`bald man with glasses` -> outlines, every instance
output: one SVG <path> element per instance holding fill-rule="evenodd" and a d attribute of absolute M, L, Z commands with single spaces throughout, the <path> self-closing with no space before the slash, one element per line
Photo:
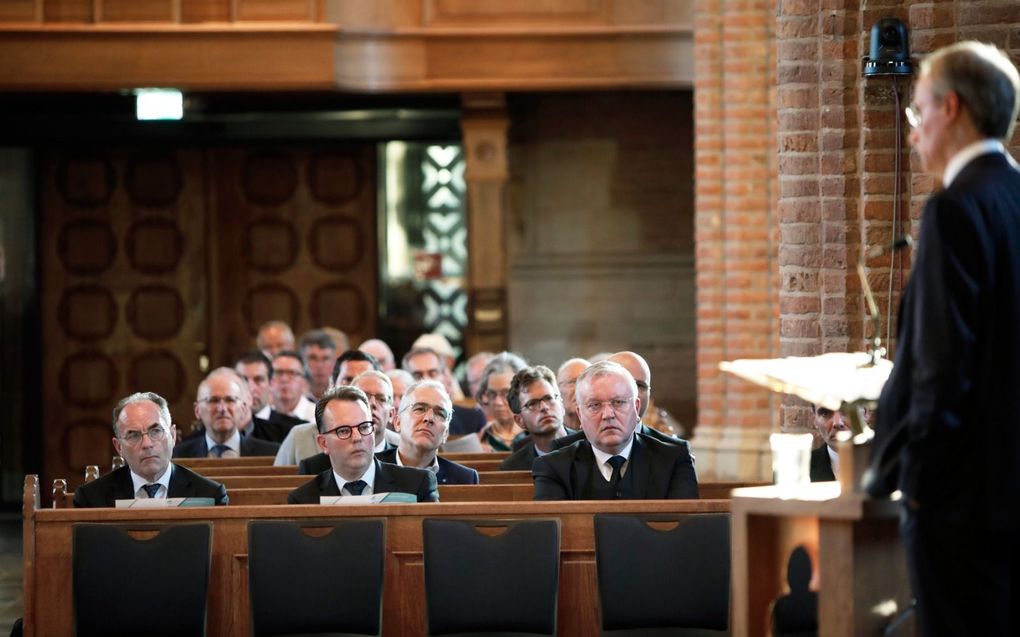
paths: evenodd
<path fill-rule="evenodd" d="M 577 409 L 584 438 L 551 453 L 536 458 L 532 467 L 536 500 L 682 499 L 698 497 L 698 485 L 693 460 L 686 445 L 665 443 L 657 439 L 635 431 L 639 423 L 640 401 L 635 380 L 627 370 L 617 363 L 607 361 L 592 365 L 578 377 L 576 387 Z"/>

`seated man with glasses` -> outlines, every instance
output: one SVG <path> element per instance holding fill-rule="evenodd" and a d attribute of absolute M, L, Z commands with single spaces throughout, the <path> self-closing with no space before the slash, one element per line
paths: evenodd
<path fill-rule="evenodd" d="M 511 381 L 507 396 L 509 405 L 515 420 L 528 434 L 521 445 L 499 465 L 501 470 L 531 470 L 534 459 L 553 450 L 552 443 L 557 439 L 576 432 L 564 426 L 565 402 L 557 390 L 556 378 L 548 367 L 539 365 L 532 367 L 527 367 L 517 372 Z"/>
<path fill-rule="evenodd" d="M 317 444 L 329 457 L 331 466 L 309 482 L 288 494 L 288 504 L 318 504 L 321 496 L 366 495 L 388 492 L 408 493 L 416 496 L 419 502 L 438 501 L 436 475 L 429 471 L 384 463 L 376 459 L 373 453 L 375 424 L 372 420 L 370 403 L 364 392 L 356 387 L 342 386 L 329 390 L 316 404 L 315 416 L 318 430 Z"/>
<path fill-rule="evenodd" d="M 438 456 L 438 449 L 447 440 L 452 414 L 452 402 L 442 383 L 432 380 L 422 380 L 407 388 L 400 404 L 395 425 L 400 437 L 399 447 L 375 454 L 379 460 L 399 466 L 414 467 L 428 470 L 436 474 L 438 484 L 479 484 L 479 475 L 476 470 Z"/>
<path fill-rule="evenodd" d="M 113 445 L 116 453 L 124 458 L 126 465 L 78 488 L 74 496 L 74 507 L 113 507 L 117 499 L 172 498 L 212 498 L 218 506 L 227 504 L 228 496 L 223 485 L 209 480 L 184 467 L 171 464 L 170 459 L 174 447 L 175 431 L 166 400 L 156 393 L 146 392 L 133 394 L 121 400 L 113 410 Z"/>
<path fill-rule="evenodd" d="M 385 452 L 396 448 L 392 441 L 399 444 L 400 436 L 395 430 L 389 429 L 395 418 L 396 412 L 393 396 L 393 386 L 389 377 L 381 371 L 372 368 L 362 372 L 345 384 L 360 388 L 369 399 L 374 426 L 375 453 Z M 330 459 L 325 453 L 319 452 L 300 460 L 298 464 L 298 473 L 302 475 L 317 475 L 330 467 Z M 307 434 L 313 436 L 311 441 L 314 445 L 317 432 L 312 424 L 313 430 Z M 295 435 L 305 435 L 305 431 L 295 431 Z M 295 448 L 303 446 L 296 443 Z"/>
<path fill-rule="evenodd" d="M 183 458 L 257 456 L 275 456 L 280 445 L 249 436 L 242 436 L 241 431 L 250 422 L 252 400 L 247 380 L 232 368 L 222 367 L 214 370 L 200 383 L 194 408 L 195 417 L 203 424 L 204 435 L 184 440 L 173 449 L 173 457 Z"/>
<path fill-rule="evenodd" d="M 635 433 L 639 421 L 640 401 L 636 384 L 631 374 L 619 364 L 608 361 L 592 365 L 579 376 L 575 389 L 580 421 L 585 438 L 534 460 L 532 468 L 536 500 L 682 499 L 698 497 L 698 486 L 693 460 L 686 445 L 666 443 L 642 433 Z"/>
<path fill-rule="evenodd" d="M 449 389 L 455 381 L 452 377 L 448 368 L 443 361 L 443 357 L 436 351 L 428 348 L 418 347 L 407 352 L 402 361 L 402 368 L 411 375 L 414 381 L 426 379 L 436 380 L 443 384 L 449 394 Z M 486 417 L 480 407 L 454 404 L 453 409 L 453 416 L 450 423 L 450 435 L 457 437 L 476 433 L 486 425 Z"/>

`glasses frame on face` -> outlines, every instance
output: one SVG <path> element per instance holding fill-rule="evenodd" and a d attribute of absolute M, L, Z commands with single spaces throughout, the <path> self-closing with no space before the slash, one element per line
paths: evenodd
<path fill-rule="evenodd" d="M 325 432 L 321 435 L 326 436 L 333 433 L 337 439 L 344 440 L 350 439 L 353 435 L 355 428 L 363 438 L 367 437 L 373 434 L 375 430 L 375 422 L 368 420 L 353 426 L 341 425 Z"/>
<path fill-rule="evenodd" d="M 305 372 L 300 370 L 284 369 L 273 369 L 273 377 L 292 378 L 305 378 Z"/>
<path fill-rule="evenodd" d="M 561 396 L 558 394 L 547 394 L 547 395 L 533 399 L 521 405 L 522 411 L 527 411 L 530 413 L 537 413 L 541 410 L 542 404 L 546 405 L 550 409 L 554 409 L 556 401 L 560 400 Z"/>
<path fill-rule="evenodd" d="M 420 370 L 411 372 L 412 377 L 415 381 L 428 380 L 440 380 L 443 376 L 443 370 L 437 367 L 424 370 Z"/>
<path fill-rule="evenodd" d="M 118 436 L 118 440 L 132 448 L 140 444 L 146 435 L 154 443 L 158 443 L 168 438 L 170 431 L 161 424 L 156 424 L 143 431 L 139 430 L 132 430 Z"/>
<path fill-rule="evenodd" d="M 487 389 L 482 395 L 482 399 L 480 403 L 484 406 L 490 405 L 500 396 L 509 406 L 508 394 L 508 390 L 497 390 Z"/>
<path fill-rule="evenodd" d="M 423 402 L 416 402 L 407 406 L 401 413 L 410 411 L 412 415 L 418 418 L 423 418 L 430 410 L 435 417 L 444 422 L 449 422 L 452 418 L 452 411 L 448 411 L 441 405 L 433 405 Z"/>
<path fill-rule="evenodd" d="M 593 400 L 584 402 L 582 407 L 590 416 L 597 416 L 603 413 L 606 405 L 609 405 L 615 413 L 624 413 L 628 406 L 633 406 L 633 398 L 627 399 L 614 398 L 609 400 L 601 401 Z"/>
<path fill-rule="evenodd" d="M 381 393 L 371 393 L 362 389 L 371 404 L 373 402 L 380 405 L 390 405 L 392 402 L 392 398 Z"/>

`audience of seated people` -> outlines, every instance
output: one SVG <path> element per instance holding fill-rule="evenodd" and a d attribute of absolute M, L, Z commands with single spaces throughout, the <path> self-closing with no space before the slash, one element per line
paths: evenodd
<path fill-rule="evenodd" d="M 457 384 L 449 369 L 443 362 L 444 358 L 434 350 L 422 347 L 409 350 L 402 360 L 402 367 L 417 381 L 427 379 L 439 381 L 449 390 L 450 384 Z M 453 415 L 450 425 L 450 436 L 463 436 L 471 434 L 475 434 L 485 426 L 485 414 L 477 407 L 459 405 L 454 402 Z"/>
<path fill-rule="evenodd" d="M 273 409 L 271 403 L 272 396 L 270 388 L 273 370 L 272 363 L 261 350 L 256 349 L 242 354 L 235 363 L 234 369 L 247 380 L 252 399 L 252 417 L 248 425 L 242 428 L 242 434 L 278 443 L 283 440 L 292 427 L 303 422 L 298 418 Z"/>
<path fill-rule="evenodd" d="M 308 385 L 307 371 L 300 354 L 292 350 L 285 350 L 276 354 L 272 361 L 272 378 L 270 384 L 273 408 L 282 413 L 299 418 L 303 422 L 314 422 L 315 403 L 306 396 Z"/>

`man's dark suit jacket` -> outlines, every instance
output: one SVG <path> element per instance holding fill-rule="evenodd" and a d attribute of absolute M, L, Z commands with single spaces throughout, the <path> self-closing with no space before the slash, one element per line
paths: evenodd
<path fill-rule="evenodd" d="M 438 460 L 437 483 L 442 484 L 479 484 L 479 474 L 476 470 L 444 458 L 440 456 Z M 393 448 L 377 453 L 376 458 L 385 463 L 396 464 L 397 449 Z"/>
<path fill-rule="evenodd" d="M 933 515 L 965 524 L 979 523 L 997 527 L 1020 525 L 1020 438 L 1015 421 L 1020 410 L 1020 175 L 999 152 L 979 156 L 965 166 L 949 187 L 931 196 L 924 209 L 914 267 L 900 306 L 895 364 L 878 403 L 871 468 L 875 472 L 865 488 L 873 495 L 885 495 L 898 488 Z"/>
<path fill-rule="evenodd" d="M 827 445 L 824 444 L 820 447 L 812 450 L 810 461 L 810 481 L 814 482 L 821 481 L 832 481 L 836 480 L 832 467 Z"/>
<path fill-rule="evenodd" d="M 529 436 L 525 436 L 519 445 L 515 441 L 512 453 L 500 463 L 500 470 L 505 471 L 525 470 L 530 471 L 534 460 L 537 456 L 534 449 L 534 440 Z M 566 434 L 561 439 L 580 433 L 582 438 L 584 434 L 565 427 Z M 575 437 L 574 440 L 580 439 L 580 437 Z M 559 448 L 554 446 L 553 449 Z"/>
<path fill-rule="evenodd" d="M 298 475 L 317 475 L 326 470 L 331 468 L 331 463 L 328 455 L 321 452 L 300 460 L 298 464 Z M 387 444 L 383 452 L 396 448 L 391 445 Z"/>
<path fill-rule="evenodd" d="M 75 492 L 73 503 L 75 507 L 114 507 L 116 499 L 134 499 L 136 495 L 134 490 L 129 468 L 124 466 L 78 488 Z M 225 487 L 221 484 L 207 479 L 183 466 L 172 465 L 172 472 L 168 487 L 168 497 L 173 498 L 189 497 L 214 498 L 216 505 L 227 505 L 228 497 Z"/>
<path fill-rule="evenodd" d="M 242 435 L 240 439 L 240 456 L 244 457 L 251 456 L 275 456 L 279 448 L 279 444 L 256 438 Z M 176 445 L 173 450 L 173 458 L 195 458 L 208 457 L 208 449 L 205 435 L 198 437 L 187 439 Z"/>
<path fill-rule="evenodd" d="M 685 444 L 665 443 L 644 434 L 636 434 L 627 470 L 631 477 L 634 499 L 675 499 L 699 497 L 697 480 L 692 458 Z M 532 468 L 535 491 L 534 500 L 582 500 L 591 480 L 602 480 L 590 443 L 585 439 L 535 459 Z"/>
<path fill-rule="evenodd" d="M 387 464 L 375 459 L 375 482 L 373 486 L 373 493 L 398 492 L 416 495 L 418 502 L 429 502 L 438 501 L 438 496 L 436 476 L 430 471 Z M 321 496 L 341 496 L 340 488 L 331 468 L 317 475 L 314 479 L 291 492 L 288 496 L 288 504 L 318 504 Z"/>
<path fill-rule="evenodd" d="M 253 427 L 251 436 L 259 439 L 277 443 L 281 443 L 292 428 L 296 425 L 304 422 L 302 419 L 270 409 L 269 419 L 264 419 L 253 417 Z"/>
<path fill-rule="evenodd" d="M 450 424 L 449 434 L 453 436 L 460 436 L 477 432 L 484 428 L 486 422 L 485 413 L 479 408 L 453 404 L 453 413 Z"/>

